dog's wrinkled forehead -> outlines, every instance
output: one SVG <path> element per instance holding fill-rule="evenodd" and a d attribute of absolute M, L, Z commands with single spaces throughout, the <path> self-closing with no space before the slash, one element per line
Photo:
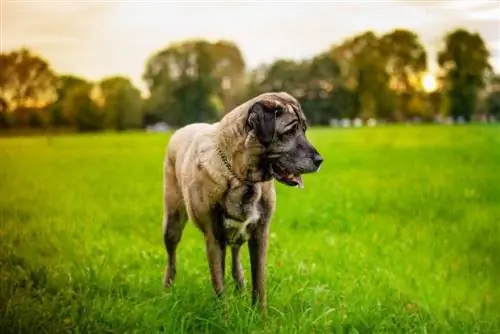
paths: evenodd
<path fill-rule="evenodd" d="M 277 109 L 279 108 L 281 112 L 277 114 L 277 129 L 281 125 L 285 125 L 292 121 L 292 120 L 296 119 L 302 124 L 306 127 L 306 118 L 302 110 L 300 103 L 294 97 L 287 93 L 280 92 L 278 93 L 265 93 L 260 96 L 260 101 L 268 110 L 273 109 Z"/>

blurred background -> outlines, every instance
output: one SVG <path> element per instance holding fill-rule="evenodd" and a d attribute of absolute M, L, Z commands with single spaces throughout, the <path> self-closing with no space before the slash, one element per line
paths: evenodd
<path fill-rule="evenodd" d="M 200 121 L 215 121 L 236 105 L 261 92 L 273 90 L 289 91 L 299 99 L 312 125 L 331 126 L 371 126 L 391 122 L 420 123 L 425 122 L 444 123 L 493 122 L 500 117 L 500 6 L 499 1 L 328 1 L 298 2 L 189 1 L 117 0 L 68 1 L 52 0 L 2 0 L 1 20 L 2 24 L 0 64 L 0 133 L 111 131 L 136 130 L 161 131 Z"/>

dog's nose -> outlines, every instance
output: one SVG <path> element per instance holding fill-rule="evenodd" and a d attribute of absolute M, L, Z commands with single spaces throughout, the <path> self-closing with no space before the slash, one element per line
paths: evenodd
<path fill-rule="evenodd" d="M 317 154 L 315 154 L 313 160 L 314 164 L 318 167 L 320 166 L 323 161 L 323 159 L 321 155 Z"/>

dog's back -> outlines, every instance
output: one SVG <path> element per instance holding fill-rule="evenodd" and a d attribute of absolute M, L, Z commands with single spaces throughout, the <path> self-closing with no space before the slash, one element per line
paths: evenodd
<path fill-rule="evenodd" d="M 186 154 L 189 150 L 193 143 L 197 141 L 199 137 L 205 135 L 210 132 L 214 125 L 207 123 L 193 123 L 183 127 L 179 129 L 173 133 L 167 146 L 167 158 L 171 161 L 175 163 L 175 165 L 182 165 L 185 158 L 189 158 L 189 154 Z"/>
<path fill-rule="evenodd" d="M 176 130 L 172 135 L 169 141 L 167 148 L 168 152 L 176 155 L 178 151 L 186 150 L 199 135 L 204 134 L 211 130 L 214 125 L 207 123 L 192 123 Z"/>

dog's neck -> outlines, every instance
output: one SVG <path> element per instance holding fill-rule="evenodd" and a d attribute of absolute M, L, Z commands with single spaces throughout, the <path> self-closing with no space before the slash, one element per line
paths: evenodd
<path fill-rule="evenodd" d="M 233 177 L 239 181 L 240 183 L 249 185 L 253 185 L 254 183 L 248 180 L 247 180 L 240 175 L 237 175 L 233 168 L 230 160 L 224 150 L 217 146 L 216 148 L 217 154 L 221 160 L 223 164 L 227 170 L 231 175 Z"/>
<path fill-rule="evenodd" d="M 258 158 L 251 154 L 251 150 L 255 151 L 255 139 L 245 129 L 246 117 L 248 108 L 243 105 L 234 109 L 223 117 L 218 124 L 217 135 L 215 139 L 217 153 L 228 172 L 242 183 L 250 184 L 254 184 L 258 181 L 252 180 L 249 176 L 249 171 L 257 169 Z"/>

